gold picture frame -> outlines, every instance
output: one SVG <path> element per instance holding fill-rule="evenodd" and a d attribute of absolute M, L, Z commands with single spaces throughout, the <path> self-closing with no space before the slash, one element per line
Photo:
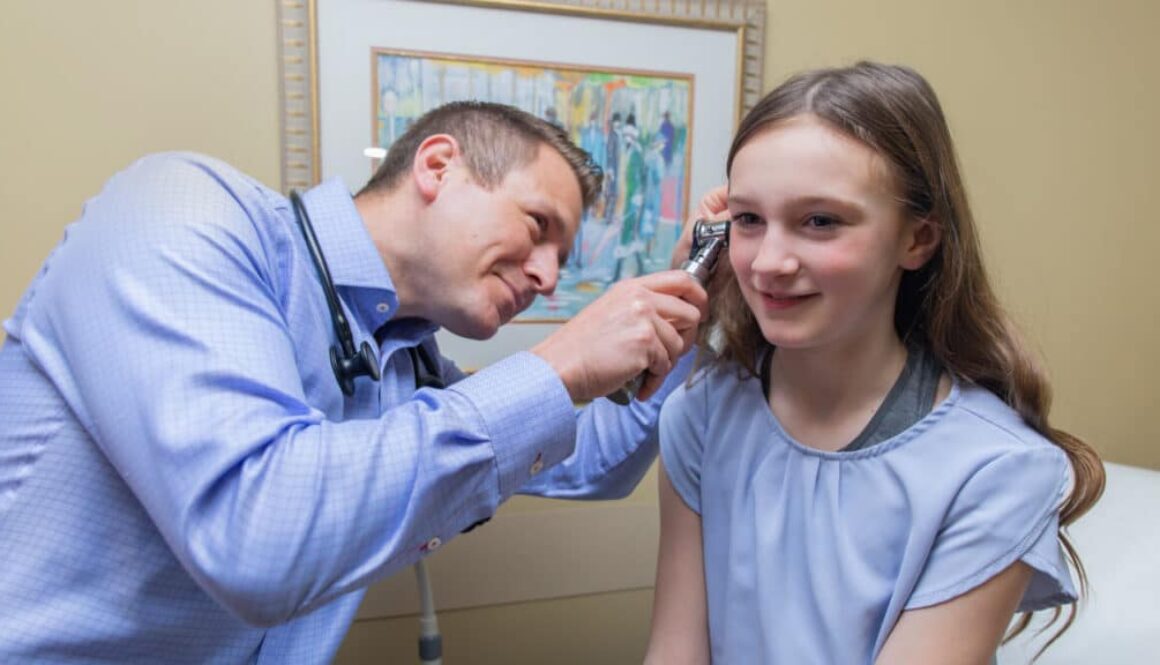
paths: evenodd
<path fill-rule="evenodd" d="M 732 33 L 736 38 L 734 123 L 760 98 L 764 41 L 765 3 L 760 0 L 428 0 L 424 2 L 401 2 L 414 6 L 449 5 L 533 14 L 544 14 L 616 23 L 624 22 L 676 27 L 696 31 Z M 321 133 L 319 9 L 318 0 L 279 0 L 277 8 L 279 59 L 282 189 L 308 189 L 323 178 Z M 338 1 L 328 0 L 328 7 Z"/>

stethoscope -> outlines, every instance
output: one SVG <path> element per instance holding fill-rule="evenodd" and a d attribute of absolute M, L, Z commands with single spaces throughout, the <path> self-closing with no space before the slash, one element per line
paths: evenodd
<path fill-rule="evenodd" d="M 306 208 L 297 191 L 291 190 L 289 197 L 293 207 L 297 223 L 303 235 L 324 292 L 337 341 L 330 349 L 331 365 L 340 388 L 346 396 L 354 395 L 354 379 L 365 376 L 376 382 L 382 379 L 374 349 L 367 340 L 356 350 L 352 332 L 338 299 L 326 260 L 319 244 Z M 416 389 L 427 387 L 441 389 L 445 386 L 433 360 L 422 344 L 408 348 L 415 371 Z"/>
<path fill-rule="evenodd" d="M 297 223 L 303 235 L 323 289 L 338 342 L 330 348 L 331 365 L 340 388 L 347 397 L 354 394 L 354 379 L 365 375 L 376 382 L 382 379 L 373 347 L 366 341 L 356 350 L 351 330 L 338 299 L 326 260 L 315 235 L 308 213 L 297 191 L 291 190 L 289 197 L 293 207 Z M 414 566 L 419 587 L 420 603 L 420 631 L 419 650 L 422 665 L 442 665 L 441 640 L 428 573 L 424 560 L 420 559 Z M 432 358 L 423 345 L 408 348 L 414 370 L 416 390 L 426 387 L 442 389 L 445 385 Z"/>

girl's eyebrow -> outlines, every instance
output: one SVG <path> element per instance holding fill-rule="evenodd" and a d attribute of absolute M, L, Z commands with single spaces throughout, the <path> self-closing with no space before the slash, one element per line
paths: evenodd
<path fill-rule="evenodd" d="M 861 210 L 865 206 L 852 199 L 838 196 L 813 194 L 793 197 L 785 201 L 785 205 L 789 207 L 834 207 L 849 211 Z M 751 207 L 760 204 L 760 197 L 751 197 L 744 195 L 735 195 L 730 193 L 726 203 L 730 207 Z"/>
<path fill-rule="evenodd" d="M 823 206 L 832 206 L 848 210 L 858 210 L 864 206 L 853 200 L 839 196 L 821 195 L 809 195 L 807 196 L 797 197 L 790 200 L 791 205 L 804 207 Z"/>

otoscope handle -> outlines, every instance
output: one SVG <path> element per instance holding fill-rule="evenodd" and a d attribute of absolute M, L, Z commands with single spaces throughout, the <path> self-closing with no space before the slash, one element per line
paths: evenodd
<path fill-rule="evenodd" d="M 698 220 L 694 232 L 694 244 L 691 258 L 681 263 L 681 268 L 696 280 L 704 287 L 712 273 L 721 250 L 727 246 L 729 221 L 712 223 Z M 647 375 L 646 371 L 629 380 L 623 387 L 606 396 L 612 401 L 622 406 L 630 403 L 638 393 Z"/>

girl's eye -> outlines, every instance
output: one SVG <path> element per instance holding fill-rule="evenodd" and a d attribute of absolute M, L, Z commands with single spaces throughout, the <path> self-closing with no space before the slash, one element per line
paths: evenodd
<path fill-rule="evenodd" d="M 732 216 L 732 224 L 744 227 L 745 226 L 753 226 L 761 223 L 761 219 L 752 213 L 740 213 Z"/>
<path fill-rule="evenodd" d="M 839 225 L 839 221 L 836 217 L 820 214 L 815 214 L 806 218 L 805 223 L 806 226 L 813 229 L 831 229 Z"/>

